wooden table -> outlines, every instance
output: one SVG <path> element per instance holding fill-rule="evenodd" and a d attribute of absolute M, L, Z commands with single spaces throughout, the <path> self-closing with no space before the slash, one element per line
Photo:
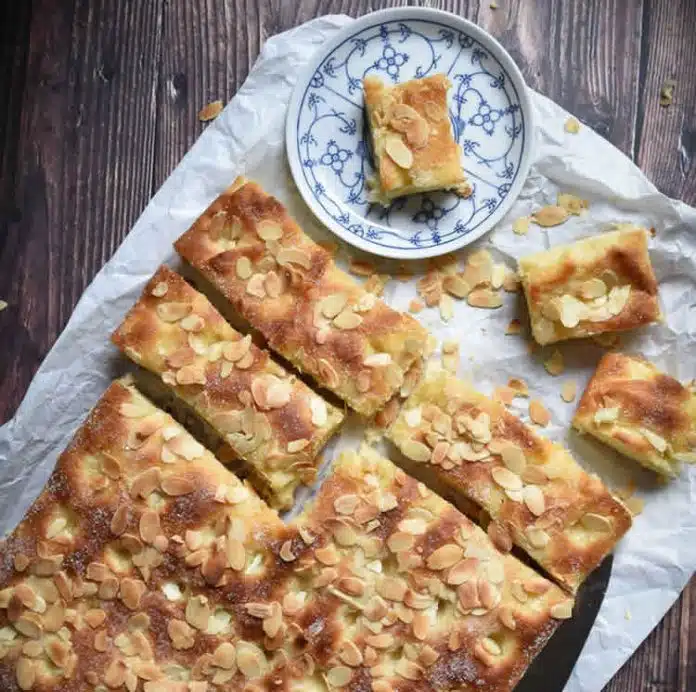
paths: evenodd
<path fill-rule="evenodd" d="M 202 105 L 215 99 L 229 100 L 244 79 L 265 38 L 323 13 L 355 14 L 402 3 L 354 0 L 21 0 L 0 3 L 0 297 L 10 305 L 0 315 L 0 422 L 10 419 L 36 370 L 64 326 L 86 285 L 119 245 L 143 208 L 203 129 L 196 115 Z M 494 34 L 522 67 L 527 83 L 563 105 L 633 158 L 664 193 L 696 205 L 696 0 L 497 0 L 497 9 L 491 0 L 447 0 L 427 4 L 460 13 Z M 691 582 L 679 601 L 606 689 L 612 692 L 684 692 L 696 690 L 696 579 Z M 673 106 L 659 107 L 660 86 L 667 77 L 677 80 Z"/>

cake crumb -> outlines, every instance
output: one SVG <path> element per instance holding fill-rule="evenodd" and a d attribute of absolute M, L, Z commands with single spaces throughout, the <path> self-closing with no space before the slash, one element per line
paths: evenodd
<path fill-rule="evenodd" d="M 577 134 L 580 128 L 580 124 L 578 120 L 574 117 L 569 117 L 566 121 L 564 126 L 565 132 L 572 134 Z"/>
<path fill-rule="evenodd" d="M 363 260 L 359 260 L 351 258 L 349 265 L 349 273 L 359 276 L 368 277 L 375 273 L 375 266 L 370 262 Z"/>
<path fill-rule="evenodd" d="M 509 378 L 507 386 L 516 391 L 516 396 L 523 397 L 529 397 L 529 392 L 527 383 L 523 380 L 519 378 Z"/>
<path fill-rule="evenodd" d="M 504 334 L 509 335 L 517 335 L 521 333 L 521 323 L 519 319 L 513 318 L 509 323 Z"/>
<path fill-rule="evenodd" d="M 423 310 L 425 306 L 423 302 L 415 298 L 410 301 L 409 306 L 409 311 L 415 314 L 419 313 Z"/>
<path fill-rule="evenodd" d="M 517 235 L 527 235 L 530 229 L 531 217 L 526 216 L 516 219 L 513 223 L 513 232 Z"/>
<path fill-rule="evenodd" d="M 675 80 L 671 79 L 666 79 L 663 83 L 660 90 L 660 101 L 659 99 L 660 106 L 661 106 L 666 108 L 673 104 L 674 90 L 677 84 Z"/>

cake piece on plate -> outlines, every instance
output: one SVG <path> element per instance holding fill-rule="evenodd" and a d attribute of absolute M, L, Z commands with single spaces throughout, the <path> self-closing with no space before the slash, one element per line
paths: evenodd
<path fill-rule="evenodd" d="M 272 601 L 281 599 L 293 568 L 282 557 L 294 535 L 269 508 L 168 415 L 151 404 L 127 380 L 113 383 L 60 458 L 43 491 L 3 546 L 0 568 L 0 687 L 4 690 L 134 690 L 199 692 L 228 682 L 228 689 L 241 689 L 252 680 L 261 685 L 267 674 L 289 679 L 287 652 L 281 651 L 286 626 Z M 272 621 L 252 617 L 262 600 L 273 613 Z"/>
<path fill-rule="evenodd" d="M 672 478 L 678 474 L 682 462 L 696 463 L 696 396 L 691 388 L 683 386 L 679 381 L 661 372 L 652 364 L 641 357 L 612 352 L 602 358 L 583 395 L 572 423 L 579 431 L 588 433 L 622 453 L 658 473 Z"/>
<path fill-rule="evenodd" d="M 277 508 L 286 509 L 292 506 L 294 492 L 298 484 L 314 482 L 319 453 L 343 420 L 343 412 L 316 394 L 304 383 L 272 360 L 267 352 L 254 345 L 249 335 L 243 336 L 231 327 L 205 297 L 174 272 L 163 265 L 148 283 L 141 297 L 111 338 L 134 361 L 159 377 L 170 391 L 193 410 L 228 445 L 233 457 L 246 461 L 261 493 Z"/>
<path fill-rule="evenodd" d="M 648 254 L 646 230 L 638 228 L 631 228 L 593 236 L 565 246 L 560 246 L 522 258 L 518 264 L 529 310 L 534 339 L 541 345 L 563 340 L 631 329 L 660 320 L 660 310 L 657 297 L 658 288 Z"/>
<path fill-rule="evenodd" d="M 436 74 L 391 86 L 387 85 L 378 77 L 370 75 L 363 79 L 364 93 L 376 170 L 375 178 L 372 182 L 375 200 L 386 206 L 395 198 L 414 193 L 438 190 L 452 190 L 465 197 L 470 195 L 472 190 L 461 164 L 461 149 L 454 139 L 447 104 L 447 91 L 452 84 L 444 74 Z"/>
<path fill-rule="evenodd" d="M 508 411 L 502 403 L 490 399 L 444 371 L 429 374 L 406 402 L 388 435 L 408 459 L 423 466 L 423 472 L 459 496 L 485 510 L 492 517 L 487 532 L 499 547 L 510 550 L 515 543 L 526 552 L 549 574 L 573 592 L 612 549 L 631 525 L 631 515 L 621 502 L 615 499 L 596 476 L 587 474 L 564 448 L 540 436 Z"/>
<path fill-rule="evenodd" d="M 421 357 L 426 345 L 427 333 L 414 318 L 392 309 L 338 268 L 328 252 L 311 240 L 288 214 L 282 204 L 255 183 L 239 178 L 203 214 L 175 244 L 178 253 L 225 297 L 238 313 L 265 337 L 270 347 L 319 384 L 335 393 L 357 411 L 366 416 L 375 415 L 401 387 L 408 369 Z"/>
<path fill-rule="evenodd" d="M 307 611 L 328 614 L 323 623 L 328 686 L 382 692 L 403 689 L 429 691 L 448 689 L 470 692 L 481 689 L 510 692 L 562 619 L 570 617 L 574 601 L 567 594 L 509 554 L 500 553 L 481 529 L 449 504 L 369 448 L 346 453 L 337 460 L 314 501 L 299 519 L 301 533 L 311 541 L 310 554 L 302 557 L 307 592 Z"/>

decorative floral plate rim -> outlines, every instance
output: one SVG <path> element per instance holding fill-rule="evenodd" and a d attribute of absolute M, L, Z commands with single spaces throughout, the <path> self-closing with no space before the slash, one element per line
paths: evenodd
<path fill-rule="evenodd" d="M 319 49 L 299 76 L 290 100 L 286 124 L 286 148 L 292 174 L 302 198 L 322 223 L 343 240 L 370 253 L 397 259 L 421 259 L 454 251 L 480 238 L 502 219 L 520 192 L 531 166 L 534 131 L 533 111 L 524 79 L 511 57 L 493 37 L 476 25 L 451 13 L 427 8 L 409 7 L 383 10 L 363 16 L 345 27 Z M 465 129 L 478 128 L 484 140 L 463 140 L 464 165 L 475 192 L 468 201 L 443 192 L 399 198 L 388 210 L 366 203 L 365 182 L 372 165 L 364 125 L 360 81 L 349 73 L 348 63 L 354 53 L 360 58 L 366 55 L 368 42 L 381 40 L 382 55 L 363 71 L 376 70 L 394 82 L 443 70 L 437 63 L 444 57 L 450 57 L 449 78 L 459 59 L 471 51 L 470 62 L 482 66 L 473 76 L 488 79 L 488 88 L 498 90 L 507 100 L 508 106 L 495 109 L 473 84 L 471 74 L 454 74 L 459 84 L 449 108 L 455 134 L 459 142 Z M 408 41 L 424 40 L 430 52 L 427 66 L 418 64 L 412 75 L 398 79 L 410 56 L 402 46 Z M 478 148 L 493 142 L 510 144 L 503 155 L 489 159 L 476 153 Z M 478 99 L 477 112 L 467 118 L 461 115 L 468 104 L 467 91 L 473 91 Z M 332 129 L 323 127 L 323 135 L 314 136 L 314 126 L 328 117 L 339 120 Z M 321 116 L 317 107 L 332 100 L 350 109 L 348 114 L 333 107 Z M 339 68 L 345 68 L 345 94 L 333 80 Z M 336 52 L 350 44 L 352 48 L 343 62 L 337 61 Z M 353 166 L 351 185 L 343 179 L 344 168 Z M 481 166 L 501 180 L 491 180 L 479 175 Z M 504 119 L 503 136 L 495 136 L 496 123 Z M 483 68 L 484 59 L 494 63 L 495 74 Z M 438 33 L 426 37 L 424 26 Z M 483 197 L 483 190 L 493 190 L 493 196 Z M 443 52 L 438 53 L 434 45 L 441 43 Z M 456 212 L 461 206 L 466 222 Z M 351 96 L 358 92 L 358 102 Z"/>

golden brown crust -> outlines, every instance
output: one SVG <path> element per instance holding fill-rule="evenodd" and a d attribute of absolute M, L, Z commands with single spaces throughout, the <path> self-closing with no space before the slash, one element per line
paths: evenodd
<path fill-rule="evenodd" d="M 344 455 L 299 524 L 287 526 L 169 416 L 156 408 L 125 379 L 111 385 L 62 456 L 41 495 L 3 546 L 0 568 L 0 688 L 9 692 L 24 690 L 73 692 L 102 689 L 154 692 L 200 692 L 216 690 L 321 690 L 325 679 L 335 686 L 350 677 L 350 689 L 387 689 L 376 680 L 391 680 L 397 690 L 481 689 L 473 680 L 485 680 L 491 692 L 508 692 L 563 617 L 570 617 L 572 600 L 512 557 L 498 554 L 481 530 L 424 487 L 372 453 Z M 403 549 L 412 539 L 415 551 Z"/>
<path fill-rule="evenodd" d="M 392 199 L 408 194 L 441 189 L 455 189 L 465 196 L 472 191 L 461 165 L 461 149 L 454 139 L 447 106 L 447 91 L 451 84 L 445 75 L 438 74 L 389 87 L 373 74 L 363 79 L 363 86 L 377 172 L 375 181 L 377 201 L 388 205 Z"/>
<path fill-rule="evenodd" d="M 649 258 L 647 246 L 647 234 L 644 229 L 633 228 L 603 234 L 522 258 L 518 264 L 530 314 L 534 339 L 542 345 L 562 340 L 631 329 L 660 320 L 660 312 L 657 296 L 658 287 Z"/>
<path fill-rule="evenodd" d="M 481 530 L 450 505 L 370 449 L 365 448 L 358 453 L 350 452 L 340 456 L 311 506 L 299 520 L 304 530 L 317 537 L 311 546 L 313 553 L 305 557 L 306 572 L 314 597 L 336 599 L 341 605 L 330 625 L 335 633 L 325 665 L 341 670 L 354 689 L 426 691 L 452 689 L 468 692 L 483 689 L 493 692 L 509 692 L 559 623 L 557 618 L 571 616 L 572 598 L 511 556 L 499 552 Z"/>
<path fill-rule="evenodd" d="M 3 547 L 0 565 L 0 688 L 4 690 L 91 690 L 100 685 L 120 690 L 144 689 L 195 692 L 198 688 L 175 682 L 179 671 L 194 680 L 230 679 L 230 689 L 240 689 L 246 679 L 273 669 L 279 661 L 263 632 L 263 620 L 248 616 L 245 603 L 280 599 L 292 568 L 280 555 L 283 545 L 294 536 L 275 514 L 168 415 L 154 407 L 126 381 L 113 383 L 60 459 L 45 488 Z M 246 675 L 240 670 L 240 655 L 247 658 Z M 238 664 L 228 665 L 231 645 Z"/>
<path fill-rule="evenodd" d="M 575 427 L 594 436 L 620 452 L 662 475 L 672 477 L 679 473 L 681 462 L 696 463 L 696 397 L 691 389 L 684 386 L 677 380 L 659 371 L 653 364 L 641 357 L 612 352 L 602 358 L 583 395 L 573 421 Z"/>
<path fill-rule="evenodd" d="M 311 240 L 290 217 L 284 207 L 257 184 L 240 178 L 216 200 L 174 245 L 180 255 L 218 289 L 239 313 L 266 338 L 269 346 L 323 386 L 335 393 L 361 414 L 369 416 L 381 409 L 401 385 L 405 372 L 424 350 L 427 332 L 412 317 L 393 310 L 365 290 L 334 264 L 329 253 Z M 271 275 L 272 291 L 267 290 Z"/>
<path fill-rule="evenodd" d="M 586 474 L 565 449 L 540 436 L 505 409 L 501 403 L 489 399 L 446 373 L 432 375 L 422 383 L 406 403 L 388 435 L 410 460 L 428 463 L 439 480 L 486 511 L 493 519 L 489 531 L 499 545 L 510 548 L 513 542 L 524 550 L 548 573 L 573 592 L 610 551 L 631 525 L 631 515 L 625 507 L 613 497 L 597 477 Z"/>
<path fill-rule="evenodd" d="M 179 275 L 163 265 L 148 283 L 141 297 L 111 338 L 131 359 L 161 378 L 167 386 L 213 428 L 229 445 L 234 455 L 246 461 L 271 495 L 271 502 L 276 508 L 286 509 L 292 506 L 294 491 L 301 482 L 311 483 L 315 480 L 319 453 L 343 420 L 343 413 L 316 394 L 300 380 L 290 374 L 272 360 L 268 354 L 230 327 L 205 296 L 194 289 Z"/>

